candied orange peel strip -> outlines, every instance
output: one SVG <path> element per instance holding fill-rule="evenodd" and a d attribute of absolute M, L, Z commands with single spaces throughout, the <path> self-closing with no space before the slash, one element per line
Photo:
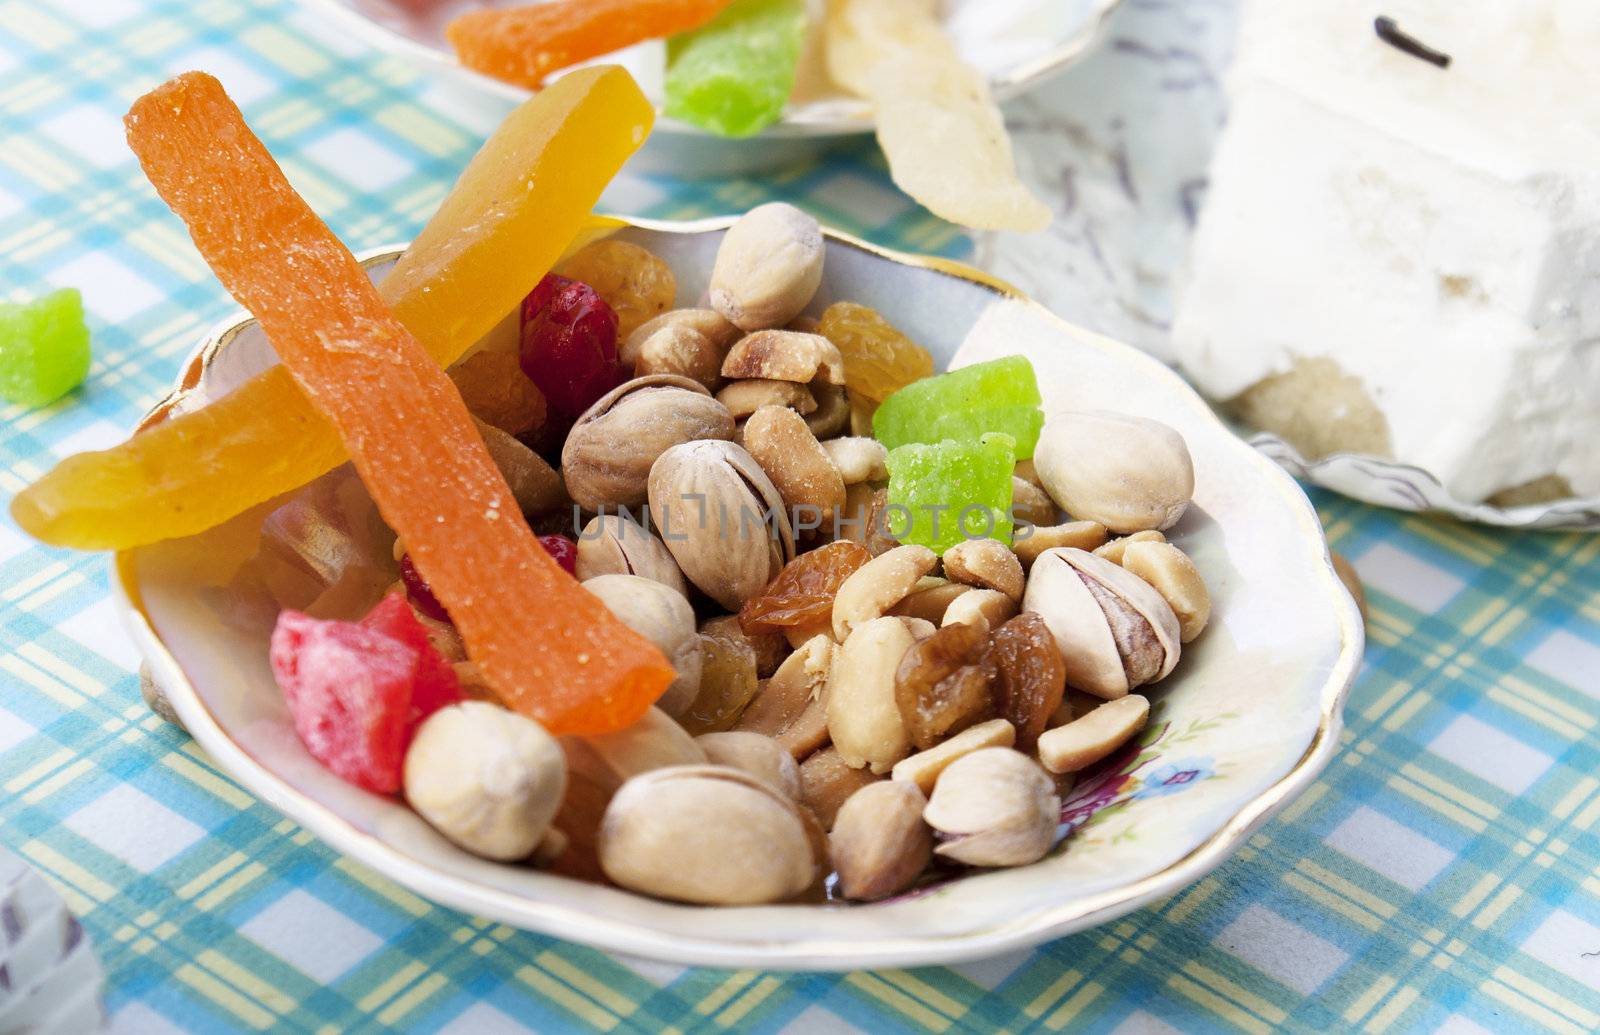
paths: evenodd
<path fill-rule="evenodd" d="M 457 18 L 447 27 L 447 35 L 463 65 L 490 76 L 531 89 L 539 88 L 550 73 L 640 42 L 697 28 L 712 20 L 731 0 L 556 0 L 552 2 L 506 9 L 472 11 Z"/>
<path fill-rule="evenodd" d="M 675 676 L 657 649 L 624 625 L 559 567 L 534 538 L 448 376 L 387 305 L 350 252 L 300 198 L 214 77 L 187 72 L 136 101 L 126 120 L 129 142 L 159 195 L 186 224 L 200 252 L 229 292 L 256 316 L 284 365 L 316 408 L 333 425 L 385 520 L 404 539 L 413 561 L 454 619 L 473 661 L 503 702 L 559 733 L 601 734 L 635 723 Z"/>
<path fill-rule="evenodd" d="M 654 110 L 627 72 L 613 66 L 575 71 L 512 112 L 470 163 L 449 195 L 379 288 L 397 316 L 441 366 L 452 363 L 490 331 L 562 256 L 570 240 L 586 244 L 605 223 L 589 215 L 601 192 L 650 131 Z M 282 367 L 274 367 L 198 410 L 157 420 L 119 447 L 71 456 L 13 499 L 11 513 L 21 529 L 49 544 L 80 549 L 124 549 L 203 531 L 328 472 L 346 458 L 337 436 Z"/>

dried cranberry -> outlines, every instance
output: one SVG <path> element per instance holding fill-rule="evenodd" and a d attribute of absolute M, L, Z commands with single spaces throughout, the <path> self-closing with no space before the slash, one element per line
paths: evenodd
<path fill-rule="evenodd" d="M 521 368 L 544 394 L 553 418 L 571 420 L 620 382 L 622 373 L 617 352 L 618 318 L 614 310 L 587 284 L 552 274 L 546 276 L 524 300 L 521 318 Z"/>
<path fill-rule="evenodd" d="M 548 554 L 557 561 L 560 566 L 570 574 L 576 576 L 577 546 L 571 539 L 561 535 L 552 534 L 538 537 L 538 540 Z"/>
<path fill-rule="evenodd" d="M 423 614 L 438 621 L 451 622 L 448 612 L 436 598 L 427 582 L 415 566 L 408 553 L 402 555 L 399 565 L 401 579 L 410 600 Z"/>

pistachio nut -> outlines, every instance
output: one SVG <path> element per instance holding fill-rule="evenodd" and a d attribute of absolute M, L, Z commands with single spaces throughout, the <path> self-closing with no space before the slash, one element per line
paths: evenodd
<path fill-rule="evenodd" d="M 698 382 L 673 375 L 652 375 L 627 382 L 603 396 L 581 416 L 567 437 L 562 453 L 562 470 L 573 501 L 591 511 L 640 505 L 646 499 L 648 477 L 656 460 L 671 447 L 696 440 L 729 440 L 734 432 L 733 417 Z"/>
<path fill-rule="evenodd" d="M 740 217 L 726 232 L 718 248 L 711 275 L 710 296 L 713 309 L 744 330 L 782 327 L 804 311 L 820 285 L 826 248 L 817 220 L 792 205 L 775 202 L 757 206 Z"/>
<path fill-rule="evenodd" d="M 566 762 L 559 743 L 535 721 L 485 701 L 466 701 L 437 710 L 420 725 L 404 757 L 403 781 L 406 798 L 416 812 L 456 845 L 485 858 L 507 861 L 526 859 L 539 846 L 562 802 L 567 780 Z"/>
<path fill-rule="evenodd" d="M 708 340 L 716 349 L 719 357 L 744 333 L 711 308 L 685 308 L 667 311 L 638 326 L 618 347 L 619 359 L 624 367 L 632 368 L 637 366 L 644 342 L 661 329 L 670 326 L 682 327 L 696 332 Z"/>
<path fill-rule="evenodd" d="M 935 850 L 938 854 L 967 865 L 989 867 L 1027 865 L 1043 857 L 1054 843 L 1060 816 L 1060 803 L 1053 781 L 1032 759 L 1008 747 L 983 748 L 956 760 L 939 776 L 924 812 L 924 820 L 941 836 Z"/>
<path fill-rule="evenodd" d="M 683 323 L 670 323 L 656 329 L 639 344 L 636 360 L 633 367 L 635 376 L 665 374 L 678 375 L 691 379 L 709 391 L 714 391 L 720 383 L 720 370 L 723 354 L 705 334 Z"/>
<path fill-rule="evenodd" d="M 716 397 L 736 420 L 743 420 L 764 406 L 785 406 L 804 416 L 817 410 L 816 399 L 806 385 L 788 381 L 757 379 L 747 379 L 730 383 L 717 392 Z"/>
<path fill-rule="evenodd" d="M 648 495 L 653 522 L 686 578 L 729 611 L 737 611 L 745 600 L 761 591 L 795 555 L 794 539 L 780 493 L 747 451 L 727 441 L 706 440 L 675 445 L 658 456 L 648 478 Z"/>
<path fill-rule="evenodd" d="M 1171 606 L 1149 584 L 1117 565 L 1080 549 L 1055 549 L 1042 554 L 1032 566 L 1022 609 L 1040 614 L 1053 633 L 1065 661 L 1068 685 L 1106 699 L 1124 696 L 1130 689 L 1164 678 L 1176 664 L 1180 654 L 1180 626 Z"/>
<path fill-rule="evenodd" d="M 836 748 L 830 747 L 815 752 L 800 764 L 803 803 L 810 808 L 825 829 L 832 829 L 839 810 L 848 799 L 863 788 L 883 780 L 882 775 L 874 774 L 871 770 L 850 766 Z"/>
<path fill-rule="evenodd" d="M 953 581 L 1002 593 L 1015 601 L 1021 601 L 1024 587 L 1024 575 L 1021 564 L 1013 552 L 998 541 L 986 538 L 966 540 L 947 549 L 942 558 L 945 575 Z"/>
<path fill-rule="evenodd" d="M 671 553 L 655 535 L 627 513 L 597 515 L 586 524 L 578 538 L 576 554 L 576 576 L 582 581 L 609 574 L 633 575 L 650 579 L 687 597 L 688 587 Z"/>
<path fill-rule="evenodd" d="M 735 730 L 769 735 L 798 761 L 819 749 L 828 739 L 824 690 L 839 647 L 826 635 L 814 637 L 795 650 L 778 668 L 741 715 Z"/>
<path fill-rule="evenodd" d="M 695 739 L 711 764 L 728 766 L 748 773 L 758 778 L 796 802 L 801 801 L 801 789 L 798 765 L 792 756 L 772 737 L 750 732 L 724 731 L 703 734 Z"/>
<path fill-rule="evenodd" d="M 1118 565 L 1123 564 L 1125 552 L 1129 545 L 1138 542 L 1162 543 L 1167 541 L 1161 532 L 1153 530 L 1146 530 L 1110 540 L 1092 551 L 1096 555 Z"/>
<path fill-rule="evenodd" d="M 571 775 L 584 780 L 606 792 L 614 790 L 627 780 L 641 773 L 664 767 L 705 763 L 704 751 L 681 726 L 658 708 L 652 707 L 633 725 L 611 733 L 585 736 L 570 735 L 559 738 Z"/>
<path fill-rule="evenodd" d="M 985 630 L 994 630 L 1017 614 L 1020 601 L 995 590 L 974 588 L 968 593 L 953 601 L 942 618 L 941 626 L 960 624 L 976 624 Z"/>
<path fill-rule="evenodd" d="M 839 472 L 846 485 L 887 480 L 887 451 L 883 444 L 871 437 L 842 437 L 823 442 L 822 447 Z"/>
<path fill-rule="evenodd" d="M 818 405 L 816 411 L 806 416 L 806 423 L 818 440 L 828 440 L 843 433 L 847 428 L 850 417 L 851 407 L 844 387 L 818 380 L 810 386 Z"/>
<path fill-rule="evenodd" d="M 1194 473 L 1191 457 L 1182 436 L 1170 426 L 1148 418 L 1100 411 L 1051 414 L 1047 419 L 1033 457 L 1035 468 L 1051 498 L 1076 519 L 1097 521 L 1116 533 L 1167 529 L 1179 520 L 1194 492 Z"/>
<path fill-rule="evenodd" d="M 584 581 L 583 587 L 599 599 L 621 622 L 656 646 L 678 674 L 673 682 L 656 702 L 656 706 L 673 719 L 681 715 L 695 699 L 700 686 L 703 655 L 694 612 L 684 595 L 658 582 L 635 575 L 607 574 Z"/>
<path fill-rule="evenodd" d="M 933 833 L 921 816 L 928 802 L 916 784 L 899 781 L 883 781 L 861 789 L 840 806 L 829 836 L 830 861 L 838 875 L 839 891 L 845 898 L 868 901 L 879 900 L 904 890 L 916 880 L 932 859 Z"/>
<path fill-rule="evenodd" d="M 1125 550 L 1122 566 L 1154 587 L 1169 604 L 1178 618 L 1181 643 L 1191 642 L 1203 631 L 1209 619 L 1211 604 L 1207 587 L 1196 565 L 1181 549 L 1169 543 L 1137 542 L 1128 544 Z"/>
<path fill-rule="evenodd" d="M 857 626 L 840 648 L 829 678 L 826 692 L 828 729 L 835 748 L 848 764 L 882 773 L 910 753 L 911 741 L 896 699 L 896 673 L 902 659 L 916 641 L 904 619 L 883 616 Z"/>
<path fill-rule="evenodd" d="M 835 386 L 844 386 L 844 367 L 841 353 L 828 339 L 819 335 L 785 330 L 760 330 L 747 335 L 732 346 L 723 362 L 721 375 L 731 380 L 758 378 L 808 384 L 816 381 Z"/>
<path fill-rule="evenodd" d="M 844 505 L 845 487 L 839 472 L 799 414 L 785 407 L 768 405 L 756 411 L 746 422 L 744 428 L 744 446 L 776 486 L 790 512 L 802 526 L 806 518 L 814 519 L 820 528 Z"/>
<path fill-rule="evenodd" d="M 816 878 L 818 861 L 799 807 L 785 795 L 745 772 L 727 766 L 699 765 L 659 769 L 634 777 L 619 789 L 605 811 L 598 835 L 599 862 L 607 877 L 623 888 L 663 898 L 705 905 L 751 905 L 786 900 L 806 890 Z"/>
<path fill-rule="evenodd" d="M 1059 774 L 1079 771 L 1109 756 L 1145 727 L 1149 712 L 1149 701 L 1141 695 L 1131 694 L 1113 701 L 1103 702 L 1085 714 L 1065 724 L 1045 731 L 1038 740 L 1038 752 L 1041 763 L 1051 772 Z"/>
<path fill-rule="evenodd" d="M 958 759 L 982 749 L 993 747 L 1013 747 L 1016 735 L 1015 725 L 1003 718 L 995 718 L 970 727 L 929 749 L 915 753 L 895 764 L 891 772 L 892 780 L 915 783 L 925 795 L 932 792 L 941 773 Z"/>
<path fill-rule="evenodd" d="M 938 555 L 925 547 L 905 544 L 877 556 L 850 575 L 840 586 L 835 596 L 832 620 L 835 640 L 845 643 L 855 628 L 883 615 L 907 597 L 917 586 L 919 580 L 930 573 L 938 562 Z"/>
<path fill-rule="evenodd" d="M 1094 550 L 1106 543 L 1107 532 L 1104 526 L 1092 521 L 1076 521 L 1053 526 L 1035 526 L 1018 532 L 1013 544 L 1013 550 L 1025 570 L 1031 569 L 1033 562 L 1046 551 L 1058 548 L 1069 548 Z"/>

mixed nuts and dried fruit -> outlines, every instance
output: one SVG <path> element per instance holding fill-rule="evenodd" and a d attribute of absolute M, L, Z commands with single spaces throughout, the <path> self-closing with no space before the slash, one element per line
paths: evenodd
<path fill-rule="evenodd" d="M 635 693 L 643 717 L 598 729 L 504 695 L 480 668 L 400 538 L 395 589 L 362 622 L 321 621 L 285 611 L 273 641 L 273 666 L 306 747 L 340 776 L 377 793 L 398 793 L 446 838 L 484 858 L 528 862 L 676 901 L 732 906 L 818 896 L 880 900 L 956 867 L 1012 867 L 1040 860 L 1058 840 L 1062 792 L 1076 773 L 1105 758 L 1143 729 L 1150 703 L 1135 691 L 1168 675 L 1209 617 L 1209 595 L 1195 564 L 1161 534 L 1180 519 L 1193 492 L 1193 469 L 1182 437 L 1158 421 L 1107 413 L 1044 414 L 1030 363 L 1015 356 L 934 376 L 932 356 L 869 307 L 838 300 L 811 320 L 826 252 L 817 222 L 793 207 L 772 203 L 749 212 L 723 237 L 702 308 L 678 308 L 673 270 L 639 244 L 607 238 L 575 251 L 526 298 L 516 341 L 491 341 L 451 370 L 509 484 L 542 487 L 518 499 L 539 540 L 614 620 L 654 649 L 672 670 L 666 685 Z"/>

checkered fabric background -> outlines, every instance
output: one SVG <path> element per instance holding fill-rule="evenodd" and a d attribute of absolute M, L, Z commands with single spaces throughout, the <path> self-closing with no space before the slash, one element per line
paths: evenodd
<path fill-rule="evenodd" d="M 93 936 L 109 976 L 106 1002 L 115 1032 L 405 1030 L 480 1034 L 564 1029 L 847 1032 L 1074 1029 L 1123 1032 L 1410 1030 L 1453 1033 L 1600 1030 L 1600 536 L 1502 534 L 1317 496 L 1332 541 L 1358 565 L 1373 598 L 1369 659 L 1350 703 L 1342 753 L 1324 777 L 1220 870 L 1170 899 L 1099 929 L 1027 952 L 948 969 L 805 975 L 699 970 L 625 960 L 436 907 L 328 850 L 218 773 L 186 737 L 151 717 L 138 699 L 135 656 L 114 621 L 102 557 L 64 554 L 33 545 L 0 517 L 0 836 L 60 889 Z M 0 410 L 0 489 L 7 496 L 65 454 L 114 442 L 161 393 L 200 331 L 233 308 L 143 180 L 122 142 L 119 118 L 134 96 L 173 71 L 202 67 L 220 76 L 312 203 L 354 248 L 406 239 L 422 222 L 489 127 L 452 95 L 373 55 L 284 0 L 0 0 L 0 296 L 22 299 L 62 284 L 85 290 L 97 355 L 87 388 L 46 411 Z M 773 196 L 797 200 L 828 221 L 896 246 L 961 254 L 967 240 L 895 195 L 869 147 L 857 146 L 771 180 L 689 183 L 630 178 L 611 191 L 613 208 L 670 218 L 736 211 Z"/>

